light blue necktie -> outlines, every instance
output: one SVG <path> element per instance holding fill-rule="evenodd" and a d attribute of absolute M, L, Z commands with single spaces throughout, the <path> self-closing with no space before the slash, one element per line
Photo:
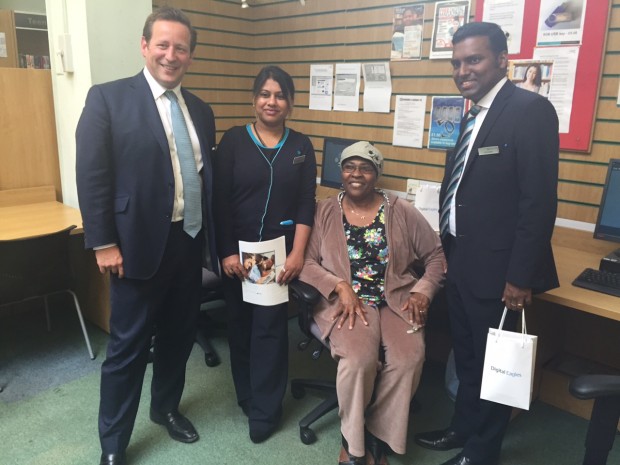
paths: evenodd
<path fill-rule="evenodd" d="M 181 174 L 183 185 L 184 211 L 184 223 L 183 230 L 193 238 L 197 235 L 202 226 L 201 193 L 200 176 L 199 176 L 189 133 L 183 114 L 176 95 L 173 91 L 169 90 L 164 93 L 171 103 L 171 117 L 175 143 L 181 170 Z"/>
<path fill-rule="evenodd" d="M 465 158 L 474 126 L 475 122 L 475 118 L 482 108 L 482 107 L 475 105 L 469 110 L 465 123 L 464 129 L 462 133 L 455 149 L 455 153 L 454 166 L 444 198 L 441 206 L 440 217 L 440 231 L 441 237 L 445 237 L 449 232 L 450 205 L 464 168 Z"/>

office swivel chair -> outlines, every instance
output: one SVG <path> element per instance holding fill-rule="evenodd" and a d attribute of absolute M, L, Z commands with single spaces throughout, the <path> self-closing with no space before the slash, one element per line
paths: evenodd
<path fill-rule="evenodd" d="M 24 239 L 6 240 L 0 240 L 0 307 L 33 299 L 40 298 L 44 300 L 48 331 L 51 330 L 51 321 L 49 312 L 48 299 L 50 295 L 66 292 L 72 296 L 89 354 L 91 360 L 95 358 L 92 349 L 77 296 L 74 291 L 74 284 L 69 255 L 69 240 L 70 232 L 77 226 L 73 226 L 54 233 Z"/>
<path fill-rule="evenodd" d="M 225 305 L 224 296 L 221 284 L 221 279 L 212 271 L 203 268 L 202 273 L 201 306 L 201 311 L 198 322 L 198 327 L 196 337 L 196 341 L 204 351 L 205 355 L 205 362 L 207 366 L 214 367 L 220 364 L 220 359 L 210 340 L 210 336 L 212 336 L 214 327 L 218 326 L 217 322 L 209 316 L 208 312 L 215 308 L 221 307 Z"/>
<path fill-rule="evenodd" d="M 329 349 L 329 343 L 321 339 L 321 331 L 313 316 L 313 308 L 321 295 L 316 288 L 302 281 L 294 280 L 289 285 L 289 295 L 298 305 L 298 320 L 299 326 L 306 339 L 302 340 L 298 345 L 299 350 L 305 350 L 313 340 L 317 340 L 320 344 L 319 348 L 314 350 L 311 355 L 314 360 L 318 359 L 325 348 Z M 304 397 L 306 389 L 313 389 L 327 393 L 327 397 L 309 413 L 299 421 L 300 440 L 307 445 L 314 443 L 317 438 L 315 432 L 310 428 L 311 424 L 331 411 L 338 407 L 336 384 L 335 380 L 303 379 L 292 379 L 291 384 L 291 395 L 298 400 Z M 410 405 L 411 414 L 418 412 L 422 407 L 414 397 Z M 384 353 L 380 348 L 379 359 L 384 361 Z"/>
<path fill-rule="evenodd" d="M 221 362 L 220 358 L 210 340 L 213 333 L 213 328 L 219 325 L 208 315 L 208 311 L 225 305 L 223 290 L 221 284 L 221 279 L 213 272 L 203 267 L 202 272 L 201 303 L 201 311 L 197 323 L 197 328 L 195 340 L 204 351 L 205 364 L 210 367 L 218 366 Z M 149 356 L 149 363 L 153 361 L 154 335 L 151 341 L 151 350 Z"/>
<path fill-rule="evenodd" d="M 589 425 L 585 443 L 586 451 L 582 465 L 606 465 L 609 452 L 612 448 L 617 431 L 618 422 L 620 418 L 620 376 L 614 375 L 582 375 L 572 380 L 569 386 L 570 394 L 581 400 L 594 399 L 594 404 Z"/>
<path fill-rule="evenodd" d="M 295 280 L 288 284 L 290 296 L 298 307 L 298 320 L 299 326 L 306 339 L 302 340 L 298 345 L 299 350 L 305 350 L 314 339 L 320 342 L 320 347 L 312 352 L 312 357 L 315 361 L 320 357 L 323 349 L 329 346 L 321 340 L 321 332 L 313 317 L 313 308 L 320 296 L 319 292 L 312 286 L 299 280 Z M 295 399 L 303 398 L 306 389 L 315 389 L 328 393 L 328 396 L 299 422 L 300 440 L 307 445 L 314 443 L 317 438 L 315 433 L 309 426 L 317 420 L 338 406 L 335 380 L 301 379 L 292 379 L 291 384 L 291 393 Z"/>

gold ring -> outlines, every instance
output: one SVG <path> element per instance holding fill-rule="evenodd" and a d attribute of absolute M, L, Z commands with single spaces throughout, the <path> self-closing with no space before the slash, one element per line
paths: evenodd
<path fill-rule="evenodd" d="M 523 307 L 523 304 L 518 304 L 515 306 L 519 307 Z"/>

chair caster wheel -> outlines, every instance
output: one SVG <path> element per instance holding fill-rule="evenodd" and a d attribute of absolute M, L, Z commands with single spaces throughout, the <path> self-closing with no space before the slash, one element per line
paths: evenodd
<path fill-rule="evenodd" d="M 303 443 L 307 445 L 314 443 L 317 439 L 316 435 L 312 429 L 308 428 L 304 428 L 300 427 L 300 438 L 302 442 Z"/>
<path fill-rule="evenodd" d="M 221 362 L 219 356 L 215 353 L 205 353 L 205 364 L 209 367 L 214 367 L 218 366 Z"/>
<path fill-rule="evenodd" d="M 304 397 L 305 395 L 305 388 L 293 385 L 291 387 L 291 393 L 294 399 L 300 399 Z"/>

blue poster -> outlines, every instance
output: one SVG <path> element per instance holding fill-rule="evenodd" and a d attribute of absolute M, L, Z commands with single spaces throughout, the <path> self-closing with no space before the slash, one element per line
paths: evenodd
<path fill-rule="evenodd" d="M 432 97 L 431 118 L 428 149 L 449 149 L 455 147 L 458 137 L 460 124 L 464 111 L 464 98 L 460 96 L 451 96 L 447 97 Z"/>

